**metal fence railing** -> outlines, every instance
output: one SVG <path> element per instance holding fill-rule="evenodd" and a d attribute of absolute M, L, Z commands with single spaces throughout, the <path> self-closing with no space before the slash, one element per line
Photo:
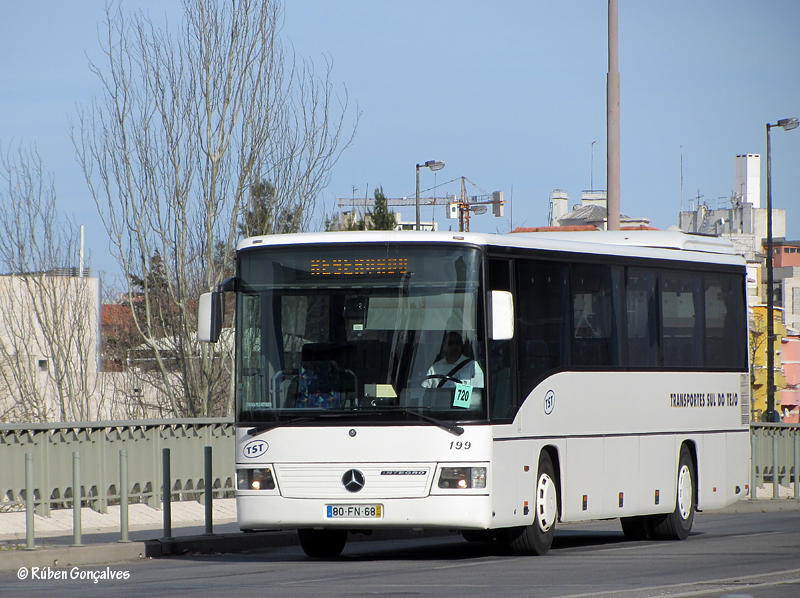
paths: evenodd
<path fill-rule="evenodd" d="M 750 486 L 751 498 L 756 498 L 756 487 L 768 484 L 772 484 L 772 498 L 779 498 L 781 486 L 792 488 L 792 497 L 800 501 L 800 477 L 798 473 L 800 466 L 800 424 L 764 423 L 752 423 L 751 428 L 751 482 Z"/>
<path fill-rule="evenodd" d="M 52 508 L 65 508 L 73 506 L 73 453 L 78 453 L 81 465 L 80 499 L 82 503 L 100 512 L 106 512 L 107 504 L 117 502 L 122 494 L 120 486 L 120 451 L 124 449 L 127 454 L 128 499 L 132 502 L 142 502 L 154 507 L 160 505 L 162 480 L 162 449 L 169 448 L 171 455 L 171 493 L 173 500 L 199 499 L 205 486 L 204 447 L 212 447 L 213 492 L 215 497 L 234 496 L 234 426 L 232 418 L 208 418 L 202 419 L 119 421 L 90 423 L 47 424 L 0 424 L 0 509 L 13 510 L 22 508 L 25 504 L 26 472 L 26 454 L 31 454 L 33 498 L 38 515 L 49 515 Z"/>
<path fill-rule="evenodd" d="M 28 544 L 33 545 L 33 512 L 47 516 L 53 508 L 72 508 L 75 512 L 76 546 L 80 540 L 80 506 L 88 507 L 106 513 L 108 504 L 120 504 L 122 538 L 127 537 L 127 502 L 143 502 L 153 507 L 164 509 L 165 536 L 170 536 L 170 501 L 205 499 L 207 527 L 210 527 L 211 499 L 235 496 L 235 433 L 233 420 L 229 418 L 202 419 L 125 421 L 65 424 L 1 424 L 0 432 L 0 510 L 26 510 L 29 521 Z M 772 485 L 772 498 L 780 498 L 780 488 L 789 487 L 794 500 L 800 501 L 800 424 L 752 423 L 751 428 L 751 463 L 750 498 L 757 499 L 757 487 Z M 80 501 L 72 499 L 80 487 Z M 169 493 L 162 491 L 169 485 Z"/>

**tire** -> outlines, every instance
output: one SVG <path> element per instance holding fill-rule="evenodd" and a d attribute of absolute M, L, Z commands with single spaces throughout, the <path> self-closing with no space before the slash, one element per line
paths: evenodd
<path fill-rule="evenodd" d="M 534 520 L 532 525 L 508 530 L 506 537 L 508 544 L 514 551 L 525 554 L 543 555 L 548 552 L 552 544 L 559 512 L 558 501 L 558 495 L 555 472 L 550 455 L 544 450 L 540 456 L 538 468 L 534 506 Z"/>
<path fill-rule="evenodd" d="M 653 534 L 661 539 L 682 540 L 687 538 L 692 528 L 696 507 L 696 474 L 693 460 L 690 452 L 686 445 L 682 445 L 680 454 L 677 479 L 676 506 L 674 512 L 653 519 Z"/>
<path fill-rule="evenodd" d="M 306 528 L 298 529 L 298 536 L 301 547 L 307 556 L 314 558 L 336 558 L 340 555 L 346 543 L 347 537 L 347 530 L 329 529 L 321 530 Z"/>

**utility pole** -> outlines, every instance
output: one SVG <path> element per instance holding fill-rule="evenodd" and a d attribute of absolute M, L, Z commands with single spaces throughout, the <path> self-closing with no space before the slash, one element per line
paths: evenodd
<path fill-rule="evenodd" d="M 620 226 L 620 75 L 618 69 L 618 0 L 608 0 L 608 63 L 607 86 L 607 230 L 619 230 Z"/>

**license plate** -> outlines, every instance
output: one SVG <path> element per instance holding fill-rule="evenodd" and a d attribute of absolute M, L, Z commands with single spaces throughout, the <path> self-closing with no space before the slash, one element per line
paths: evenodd
<path fill-rule="evenodd" d="M 383 505 L 379 504 L 361 504 L 357 505 L 351 504 L 345 504 L 341 505 L 327 505 L 327 518 L 365 518 L 369 519 L 382 518 L 383 512 Z"/>

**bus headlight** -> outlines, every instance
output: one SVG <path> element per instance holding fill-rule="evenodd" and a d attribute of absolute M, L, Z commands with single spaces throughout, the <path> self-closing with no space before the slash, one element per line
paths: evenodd
<path fill-rule="evenodd" d="M 275 490 L 275 482 L 270 468 L 245 469 L 237 469 L 237 490 Z"/>
<path fill-rule="evenodd" d="M 449 489 L 486 488 L 486 467 L 442 467 L 438 484 L 438 488 Z"/>

